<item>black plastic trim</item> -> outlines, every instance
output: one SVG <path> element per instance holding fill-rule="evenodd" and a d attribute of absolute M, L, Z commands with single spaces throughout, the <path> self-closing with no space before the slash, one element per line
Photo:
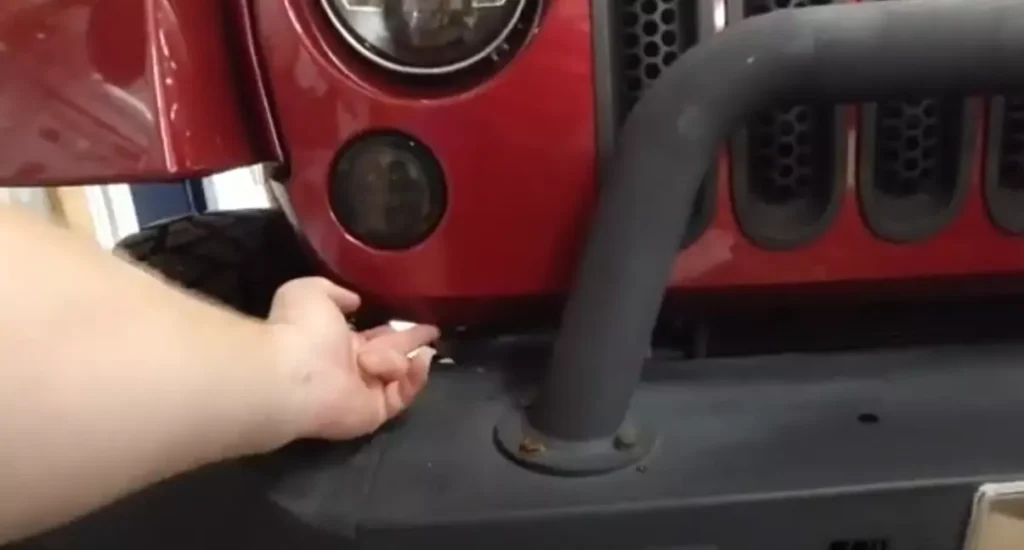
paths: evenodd
<path fill-rule="evenodd" d="M 894 243 L 905 244 L 925 241 L 939 233 L 958 218 L 970 186 L 977 156 L 978 121 L 983 115 L 983 103 L 977 99 L 964 99 L 961 108 L 960 133 L 956 162 L 955 187 L 948 204 L 937 215 L 924 218 L 908 218 L 905 214 L 906 209 L 890 206 L 899 201 L 882 195 L 877 189 L 876 165 L 878 149 L 878 102 L 861 105 L 859 121 L 859 168 L 858 197 L 862 216 L 869 229 L 880 238 Z M 903 210 L 902 215 L 884 215 L 883 210 Z M 954 101 L 954 99 L 936 99 L 941 102 Z"/>
<path fill-rule="evenodd" d="M 715 8 L 716 0 L 679 0 L 684 2 L 689 1 L 696 1 L 697 26 L 696 26 L 698 42 L 703 41 L 710 38 L 716 34 L 715 13 Z M 727 0 L 719 0 L 718 1 L 724 2 Z"/>
<path fill-rule="evenodd" d="M 597 176 L 601 177 L 606 174 L 615 143 L 615 137 L 622 118 L 622 101 L 618 76 L 624 73 L 619 22 L 620 3 L 616 1 L 596 0 L 591 3 L 591 14 L 594 84 Z"/>
<path fill-rule="evenodd" d="M 1001 165 L 1004 149 L 1006 98 L 1001 95 L 991 98 L 989 105 L 987 145 L 985 161 L 984 195 L 988 213 L 993 224 L 1002 231 L 1012 236 L 1024 236 L 1024 188 L 1019 189 L 1007 188 L 1001 178 Z"/>
<path fill-rule="evenodd" d="M 491 447 L 491 429 L 521 388 L 530 388 L 537 357 L 523 356 L 521 362 L 470 362 L 457 369 L 438 367 L 430 384 L 404 420 L 366 444 L 348 444 L 274 456 L 274 469 L 265 468 L 270 496 L 313 529 L 343 538 L 354 537 L 361 548 L 618 549 L 829 550 L 833 540 L 888 540 L 888 550 L 959 550 L 974 491 L 985 481 L 1019 479 L 1024 470 L 1024 442 L 1013 419 L 1024 414 L 1019 388 L 1024 384 L 1024 348 L 1017 346 L 979 346 L 845 354 L 804 354 L 693 361 L 650 361 L 638 390 L 634 415 L 661 433 L 657 449 L 636 466 L 589 479 L 569 479 L 540 475 L 517 466 Z"/>

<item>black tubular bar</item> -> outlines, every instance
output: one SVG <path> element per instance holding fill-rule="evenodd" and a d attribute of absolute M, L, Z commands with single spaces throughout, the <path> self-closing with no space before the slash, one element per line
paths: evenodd
<path fill-rule="evenodd" d="M 548 378 L 527 418 L 535 431 L 558 440 L 583 441 L 613 436 L 623 423 L 641 370 L 681 237 L 692 210 L 699 185 L 720 147 L 739 124 L 757 110 L 785 101 L 840 102 L 872 101 L 894 96 L 951 94 L 966 95 L 1024 90 L 1024 0 L 899 0 L 784 10 L 738 22 L 688 51 L 657 80 L 634 107 L 620 132 L 556 342 Z M 612 0 L 595 0 L 596 7 Z"/>

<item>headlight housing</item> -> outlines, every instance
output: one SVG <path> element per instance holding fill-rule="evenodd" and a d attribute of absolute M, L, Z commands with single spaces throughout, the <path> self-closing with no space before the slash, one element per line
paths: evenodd
<path fill-rule="evenodd" d="M 495 57 L 509 49 L 506 42 L 519 26 L 532 24 L 530 13 L 537 14 L 539 0 L 322 0 L 329 17 L 350 45 L 368 59 L 385 68 L 402 73 L 423 75 L 452 73 L 476 64 L 490 57 Z"/>

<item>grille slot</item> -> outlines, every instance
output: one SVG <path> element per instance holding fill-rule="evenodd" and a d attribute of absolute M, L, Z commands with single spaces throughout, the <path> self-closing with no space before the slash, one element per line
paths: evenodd
<path fill-rule="evenodd" d="M 956 218 L 969 183 L 979 104 L 959 98 L 918 97 L 894 99 L 862 106 L 860 126 L 860 181 L 858 187 L 862 214 L 869 229 L 880 238 L 897 243 L 919 242 L 934 236 Z"/>
<path fill-rule="evenodd" d="M 649 85 L 659 77 L 666 67 L 672 64 L 680 54 L 696 43 L 698 26 L 696 4 L 693 0 L 622 0 L 620 17 L 623 76 L 621 80 L 623 105 L 622 114 L 627 113 Z"/>
<path fill-rule="evenodd" d="M 862 110 L 862 125 L 861 178 L 859 188 L 862 210 L 868 226 L 879 237 L 894 242 L 918 242 L 933 236 L 956 217 L 970 177 L 970 164 L 974 123 L 969 113 L 973 109 L 961 98 L 910 98 L 902 100 L 891 100 L 865 106 Z"/>
<path fill-rule="evenodd" d="M 932 187 L 940 186 L 941 173 L 939 164 L 943 161 L 941 153 L 942 145 L 940 141 L 939 130 L 944 121 L 956 124 L 957 113 L 939 113 L 940 102 L 933 99 L 922 99 L 903 102 L 887 102 L 880 105 L 877 115 L 878 126 L 876 171 L 877 187 L 888 196 L 912 196 Z"/>
<path fill-rule="evenodd" d="M 684 52 L 697 42 L 700 28 L 699 2 L 695 0 L 621 0 L 616 17 L 619 24 L 618 49 L 620 53 L 619 66 L 619 104 L 617 120 L 621 123 L 646 89 Z M 702 235 L 712 221 L 717 193 L 717 169 L 713 166 L 702 184 L 692 217 L 680 244 L 681 249 L 688 247 Z"/>
<path fill-rule="evenodd" d="M 733 139 L 732 148 L 734 204 L 739 225 L 750 240 L 765 248 L 781 249 L 797 247 L 816 238 L 828 228 L 840 201 L 845 171 L 845 110 L 832 105 L 806 105 L 783 105 L 763 111 L 751 118 Z M 730 22 L 778 10 L 839 3 L 844 0 L 744 0 L 730 3 Z"/>
<path fill-rule="evenodd" d="M 990 216 L 994 224 L 1002 230 L 1014 235 L 1024 235 L 1024 96 L 996 97 L 991 101 L 989 127 L 988 152 L 986 160 L 985 198 Z"/>

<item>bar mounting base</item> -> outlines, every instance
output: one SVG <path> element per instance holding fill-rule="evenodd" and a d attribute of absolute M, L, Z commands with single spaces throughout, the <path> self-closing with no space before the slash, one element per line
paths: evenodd
<path fill-rule="evenodd" d="M 624 469 L 638 464 L 656 447 L 657 439 L 654 431 L 643 427 L 627 419 L 613 436 L 579 441 L 562 440 L 543 433 L 531 426 L 524 410 L 511 410 L 501 418 L 494 430 L 494 441 L 501 452 L 514 462 L 526 468 L 546 474 L 568 477 L 597 475 Z"/>

